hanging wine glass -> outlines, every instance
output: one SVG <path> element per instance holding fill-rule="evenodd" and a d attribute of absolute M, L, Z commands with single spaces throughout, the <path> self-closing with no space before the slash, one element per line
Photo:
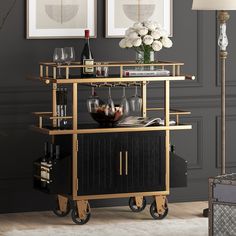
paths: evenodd
<path fill-rule="evenodd" d="M 92 88 L 92 92 L 91 96 L 87 99 L 87 108 L 89 113 L 96 113 L 99 107 L 99 103 L 100 103 L 99 97 L 95 94 L 95 90 L 93 86 Z"/>
<path fill-rule="evenodd" d="M 138 96 L 138 88 L 139 87 L 135 86 L 135 95 L 131 97 L 129 101 L 130 103 L 130 110 L 136 113 L 140 112 L 142 108 L 142 98 Z"/>
<path fill-rule="evenodd" d="M 123 89 L 123 94 L 120 104 L 121 109 L 122 107 L 123 114 L 124 116 L 128 116 L 129 114 L 129 103 L 126 97 L 126 93 L 125 92 L 126 88 L 124 86 Z"/>
<path fill-rule="evenodd" d="M 111 87 L 109 87 L 109 91 L 107 103 L 106 115 L 111 115 L 112 117 L 115 113 L 115 106 L 111 96 Z"/>
<path fill-rule="evenodd" d="M 64 51 L 63 48 L 55 48 L 53 56 L 53 61 L 58 65 L 56 66 L 61 66 L 65 59 Z M 61 72 L 61 68 L 58 68 L 58 78 L 62 78 Z"/>

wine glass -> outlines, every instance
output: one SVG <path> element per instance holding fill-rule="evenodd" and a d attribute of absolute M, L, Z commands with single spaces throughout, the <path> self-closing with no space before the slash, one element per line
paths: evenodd
<path fill-rule="evenodd" d="M 53 56 L 53 63 L 54 61 L 57 65 L 58 66 L 62 65 L 63 61 L 64 63 L 65 57 L 63 48 L 55 48 Z M 58 78 L 62 78 L 61 73 L 61 68 L 58 68 Z"/>
<path fill-rule="evenodd" d="M 100 100 L 99 100 L 98 96 L 96 96 L 94 87 L 92 87 L 92 92 L 91 96 L 87 99 L 87 106 L 88 112 L 92 113 L 96 113 L 98 109 L 100 104 Z"/>
<path fill-rule="evenodd" d="M 134 112 L 140 112 L 142 107 L 142 98 L 138 96 L 138 88 L 139 87 L 135 86 L 135 95 L 133 96 L 129 99 L 130 105 L 130 110 Z"/>
<path fill-rule="evenodd" d="M 122 107 L 123 114 L 124 116 L 128 116 L 129 112 L 129 103 L 126 97 L 125 91 L 126 89 L 127 88 L 123 87 L 123 94 L 120 104 L 121 109 Z"/>
<path fill-rule="evenodd" d="M 106 115 L 114 115 L 115 111 L 115 106 L 111 96 L 111 87 L 109 87 L 109 91 L 107 103 Z"/>
<path fill-rule="evenodd" d="M 66 47 L 62 50 L 64 50 L 64 55 L 65 59 L 64 60 L 67 65 L 70 65 L 71 63 L 71 62 L 75 61 L 75 52 L 73 47 Z"/>

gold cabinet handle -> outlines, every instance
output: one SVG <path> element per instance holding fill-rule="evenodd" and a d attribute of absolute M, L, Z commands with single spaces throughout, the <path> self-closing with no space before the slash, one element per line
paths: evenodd
<path fill-rule="evenodd" d="M 120 150 L 120 177 L 122 174 L 122 152 Z"/>
<path fill-rule="evenodd" d="M 126 163 L 125 174 L 128 175 L 128 151 L 126 151 L 125 154 L 125 161 Z"/>

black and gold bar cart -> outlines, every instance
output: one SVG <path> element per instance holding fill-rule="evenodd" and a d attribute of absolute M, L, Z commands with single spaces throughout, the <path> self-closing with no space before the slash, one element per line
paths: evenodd
<path fill-rule="evenodd" d="M 104 78 L 80 78 L 69 75 L 78 73 L 84 66 L 79 63 L 58 66 L 54 63 L 40 63 L 40 76 L 31 79 L 39 81 L 52 88 L 52 112 L 35 112 L 38 121 L 37 125 L 30 127 L 35 131 L 51 136 L 53 142 L 62 145 L 66 143 L 65 138 L 70 141 L 68 145 L 70 150 L 63 159 L 51 166 L 44 166 L 50 174 L 50 179 L 46 179 L 48 184 L 44 189 L 39 185 L 43 177 L 36 173 L 34 177 L 35 187 L 43 191 L 55 194 L 57 198 L 57 209 L 53 211 L 59 216 L 66 216 L 72 208 L 72 220 L 77 224 L 84 224 L 89 220 L 91 212 L 88 200 L 130 197 L 129 206 L 135 212 L 142 211 L 146 205 L 145 197 L 152 196 L 154 200 L 150 208 L 150 213 L 154 219 L 163 219 L 168 213 L 167 197 L 170 193 L 170 131 L 188 130 L 193 127 L 188 124 L 181 124 L 180 117 L 191 113 L 170 108 L 170 82 L 174 81 L 195 80 L 194 76 L 181 74 L 181 67 L 185 64 L 176 62 L 157 62 L 150 64 L 138 64 L 134 62 L 109 62 L 104 66 L 118 70 L 118 75 Z M 121 86 L 125 84 L 129 86 L 136 85 L 140 84 L 143 102 L 141 116 L 146 117 L 148 111 L 162 112 L 164 117 L 164 126 L 138 127 L 103 127 L 82 125 L 78 124 L 78 102 L 79 97 L 78 86 L 95 86 L 110 85 Z M 72 92 L 72 113 L 65 117 L 57 117 L 57 87 L 62 85 L 68 86 Z M 135 67 L 150 67 L 170 70 L 170 76 L 156 77 L 123 77 L 124 68 Z M 164 84 L 164 92 L 163 107 L 153 108 L 147 106 L 147 89 L 150 83 L 160 82 Z M 57 129 L 57 119 L 67 119 L 71 121 L 71 128 L 63 129 Z M 58 68 L 64 71 L 64 78 L 57 78 L 57 72 Z M 176 125 L 170 125 L 170 117 L 176 120 Z M 36 167 L 42 168 L 41 162 L 34 162 Z M 48 121 L 50 126 L 44 124 Z"/>

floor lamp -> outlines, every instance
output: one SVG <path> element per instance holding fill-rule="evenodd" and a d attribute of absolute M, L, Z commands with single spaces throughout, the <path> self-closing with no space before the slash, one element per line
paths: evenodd
<path fill-rule="evenodd" d="M 218 45 L 220 49 L 219 55 L 220 59 L 221 91 L 221 175 L 224 175 L 226 172 L 226 144 L 225 140 L 226 134 L 226 92 L 225 88 L 226 70 L 226 61 L 228 53 L 227 53 L 226 49 L 228 45 L 228 39 L 226 33 L 226 23 L 230 17 L 227 10 L 236 10 L 236 0 L 193 0 L 192 10 L 212 10 L 219 11 L 218 18 L 220 25 L 220 33 L 218 41 Z M 208 216 L 208 209 L 204 209 L 203 214 L 204 216 Z"/>

